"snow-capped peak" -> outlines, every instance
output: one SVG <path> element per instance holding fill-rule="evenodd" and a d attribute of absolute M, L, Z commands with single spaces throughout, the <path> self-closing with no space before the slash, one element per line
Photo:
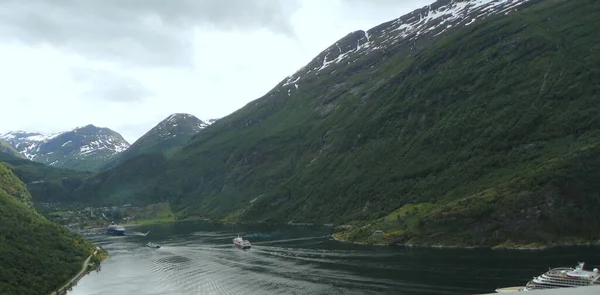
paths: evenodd
<path fill-rule="evenodd" d="M 107 128 L 101 128 L 91 125 L 86 125 L 67 132 L 60 132 L 48 135 L 44 135 L 40 133 L 17 131 L 10 132 L 0 135 L 0 139 L 2 139 L 11 145 L 20 153 L 29 159 L 35 161 L 58 167 L 73 168 L 68 165 L 83 162 L 84 164 L 76 164 L 78 168 L 81 166 L 85 166 L 85 161 L 90 162 L 101 161 L 123 151 L 129 147 L 129 144 L 117 133 Z"/>
<path fill-rule="evenodd" d="M 161 138 L 177 137 L 181 132 L 186 133 L 190 132 L 195 134 L 209 125 L 205 122 L 190 114 L 182 113 L 176 113 L 170 115 L 165 119 L 160 122 L 148 133 L 157 135 Z M 174 131 L 173 128 L 178 128 L 180 131 Z M 191 131 L 183 131 L 189 129 Z"/>

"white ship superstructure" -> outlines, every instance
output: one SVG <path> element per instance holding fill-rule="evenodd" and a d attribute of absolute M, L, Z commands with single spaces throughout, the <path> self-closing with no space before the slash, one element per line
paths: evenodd
<path fill-rule="evenodd" d="M 563 267 L 551 269 L 547 272 L 539 276 L 535 277 L 530 281 L 529 281 L 523 291 L 569 287 L 575 287 L 595 285 L 600 285 L 600 274 L 598 268 L 594 268 L 592 271 L 584 270 L 585 262 L 579 262 L 575 268 L 567 267 Z"/>

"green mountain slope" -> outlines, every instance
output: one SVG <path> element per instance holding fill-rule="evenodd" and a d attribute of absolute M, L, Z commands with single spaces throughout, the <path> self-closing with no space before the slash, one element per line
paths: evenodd
<path fill-rule="evenodd" d="M 13 171 L 26 186 L 34 202 L 66 202 L 70 203 L 76 201 L 74 191 L 83 184 L 85 179 L 91 176 L 92 172 L 86 172 L 60 168 L 56 168 L 39 163 L 0 152 L 0 162 L 4 162 L 13 166 Z"/>
<path fill-rule="evenodd" d="M 599 176 L 600 111 L 600 35 L 594 31 L 600 24 L 600 3 L 596 1 L 547 0 L 533 1 L 508 15 L 499 14 L 466 26 L 457 26 L 440 35 L 431 34 L 390 43 L 386 34 L 395 22 L 383 24 L 367 32 L 356 32 L 339 41 L 294 76 L 281 83 L 266 95 L 207 128 L 178 152 L 154 165 L 136 161 L 120 164 L 111 177 L 111 171 L 88 180 L 80 192 L 80 198 L 137 201 L 167 199 L 180 216 L 196 216 L 230 220 L 319 222 L 370 224 L 345 234 L 351 240 L 370 240 L 373 228 L 386 231 L 377 241 L 387 243 L 496 245 L 508 241 L 520 243 L 599 238 L 600 222 L 596 213 L 600 205 L 600 190 L 594 177 Z M 327 55 L 338 50 L 348 62 L 328 62 Z M 341 53 L 367 38 L 372 45 Z M 378 48 L 384 44 L 386 50 L 358 51 L 366 48 Z M 149 170 L 136 175 L 142 166 Z"/>
<path fill-rule="evenodd" d="M 17 178 L 6 164 L 0 163 L 0 254 L 0 294 L 47 294 L 56 289 L 67 281 L 80 270 L 82 263 L 91 252 L 93 246 L 82 238 L 48 221 L 36 212 L 32 207 L 29 194 L 22 182 Z"/>
<path fill-rule="evenodd" d="M 109 170 L 94 175 L 88 178 L 78 187 L 73 192 L 73 200 L 86 203 L 105 206 L 109 205 L 131 203 L 137 205 L 143 205 L 168 201 L 170 196 L 177 191 L 177 188 L 172 188 L 169 183 L 164 182 L 164 174 L 166 170 L 167 157 L 163 154 L 144 154 L 125 161 Z M 168 187 L 170 188 L 163 188 L 163 184 Z"/>
<path fill-rule="evenodd" d="M 171 115 L 162 121 L 146 133 L 130 146 L 125 151 L 114 156 L 104 167 L 106 169 L 114 166 L 124 161 L 135 157 L 139 155 L 158 153 L 168 153 L 184 145 L 194 135 L 207 126 L 207 124 L 194 116 L 189 114 L 178 113 Z"/>
<path fill-rule="evenodd" d="M 18 158 L 24 158 L 24 156 L 22 155 L 11 146 L 7 143 L 4 141 L 0 140 L 0 153 L 5 153 Z"/>

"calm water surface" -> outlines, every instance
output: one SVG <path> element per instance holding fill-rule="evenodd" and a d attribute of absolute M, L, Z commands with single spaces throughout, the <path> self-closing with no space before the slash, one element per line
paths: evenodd
<path fill-rule="evenodd" d="M 371 247 L 334 242 L 330 237 L 331 229 L 318 227 L 249 225 L 220 225 L 201 222 L 184 222 L 128 229 L 129 235 L 121 237 L 102 235 L 89 237 L 93 242 L 107 249 L 112 257 L 103 262 L 101 270 L 85 276 L 68 295 L 108 294 L 114 295 L 187 294 L 451 294 L 467 294 L 493 292 L 496 287 L 523 285 L 532 277 L 541 273 L 551 267 L 575 265 L 577 261 L 588 261 L 587 268 L 600 263 L 600 248 L 584 247 L 555 249 L 544 251 L 512 251 L 396 248 Z M 240 232 L 252 242 L 252 249 L 244 251 L 233 246 L 232 240 Z M 161 244 L 162 248 L 153 250 L 144 246 L 149 241 Z M 147 236 L 139 236 L 140 232 L 151 231 Z"/>

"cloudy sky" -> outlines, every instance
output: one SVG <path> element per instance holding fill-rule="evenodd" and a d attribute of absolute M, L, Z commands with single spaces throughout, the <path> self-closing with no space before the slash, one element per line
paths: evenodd
<path fill-rule="evenodd" d="M 432 0 L 113 0 L 0 0 L 0 133 L 15 130 L 37 131 L 47 134 L 62 131 L 89 124 L 113 129 L 132 142 L 170 114 L 180 112 L 190 113 L 202 119 L 220 118 L 242 107 L 250 101 L 259 98 L 287 76 L 293 73 L 330 45 L 351 31 L 369 28 L 429 4 Z"/>

